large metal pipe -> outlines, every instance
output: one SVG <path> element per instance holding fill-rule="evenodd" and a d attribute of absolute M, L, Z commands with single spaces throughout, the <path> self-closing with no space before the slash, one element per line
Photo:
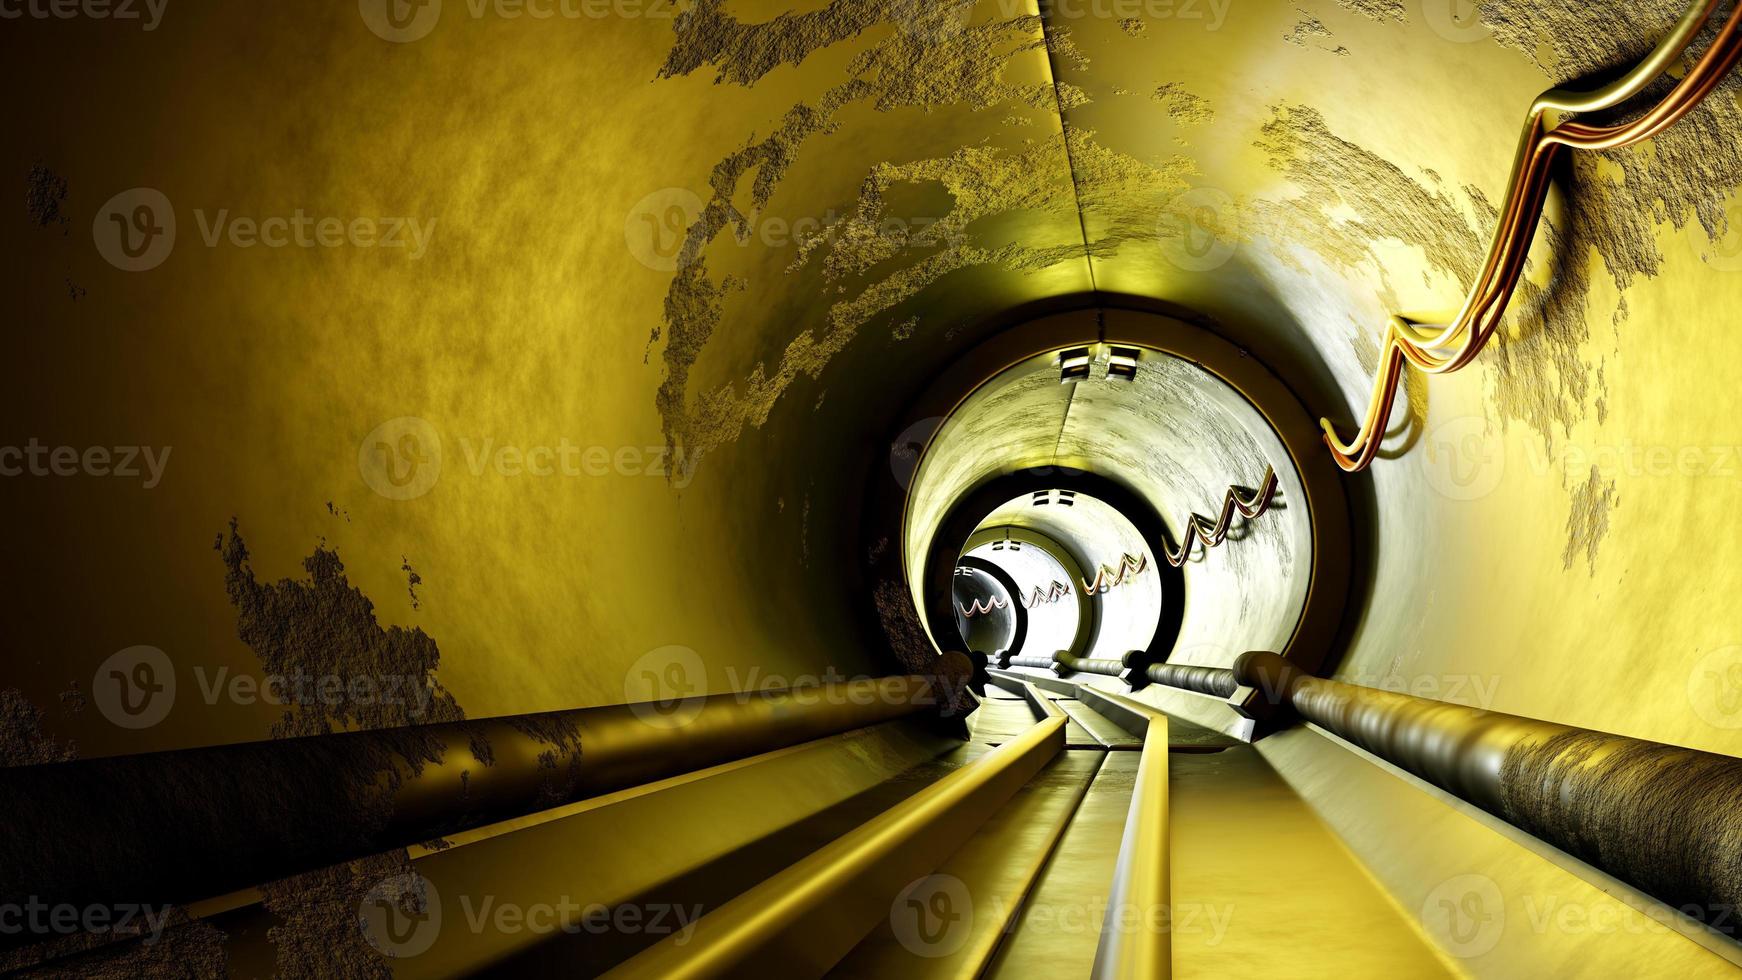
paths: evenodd
<path fill-rule="evenodd" d="M 0 903 L 48 902 L 90 906 L 185 903 L 546 808 L 910 715 L 954 702 L 927 677 L 902 676 L 778 690 L 727 694 L 402 729 L 339 734 L 0 770 L 0 819 L 15 832 L 0 835 Z"/>
<path fill-rule="evenodd" d="M 1228 698 L 1234 695 L 1240 683 L 1232 670 L 1219 668 L 1166 664 L 1158 664 L 1148 667 L 1144 673 L 1151 682 L 1211 696 Z"/>
<path fill-rule="evenodd" d="M 1244 653 L 1232 670 L 1243 684 L 1332 733 L 1725 932 L 1736 933 L 1735 910 L 1742 907 L 1742 759 L 1312 677 L 1273 652 Z"/>
<path fill-rule="evenodd" d="M 1143 651 L 1129 651 L 1119 659 L 1103 658 L 1079 658 L 1061 650 L 1057 658 L 1059 663 L 1072 672 L 1088 673 L 1112 676 L 1119 676 L 1132 667 L 1143 655 Z"/>

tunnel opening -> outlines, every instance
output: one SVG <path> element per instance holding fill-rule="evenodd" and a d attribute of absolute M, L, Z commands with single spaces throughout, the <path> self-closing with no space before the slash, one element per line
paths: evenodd
<path fill-rule="evenodd" d="M 1030 657 L 1061 652 L 1077 657 L 1114 658 L 1135 653 L 1154 661 L 1224 668 L 1248 648 L 1323 657 L 1347 593 L 1347 506 L 1337 479 L 1315 463 L 1316 432 L 1294 395 L 1246 351 L 1186 319 L 1149 312 L 1103 309 L 1047 316 L 1008 328 L 947 368 L 902 420 L 913 453 L 890 539 L 920 632 L 933 650 Z M 1214 524 L 1226 496 L 1250 497 L 1271 473 L 1277 486 L 1269 512 L 1249 520 L 1234 514 L 1218 547 L 1208 548 L 1192 524 Z M 1033 594 L 1055 592 L 1054 580 L 1068 585 L 1082 611 L 1066 643 L 1060 626 L 1037 629 Z M 1013 570 L 1015 549 L 990 547 L 1006 536 L 1031 548 L 1048 541 L 1072 580 Z M 989 576 L 959 574 L 970 557 L 998 564 L 1018 585 L 997 587 Z M 1013 649 L 1017 608 L 1024 614 L 1021 650 Z M 985 609 L 995 598 L 1012 609 Z"/>

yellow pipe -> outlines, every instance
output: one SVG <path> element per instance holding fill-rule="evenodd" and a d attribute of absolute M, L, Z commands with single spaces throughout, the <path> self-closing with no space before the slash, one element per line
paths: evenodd
<path fill-rule="evenodd" d="M 1144 743 L 1092 974 L 1096 980 L 1121 980 L 1140 977 L 1164 980 L 1171 975 L 1171 885 L 1168 777 L 1169 742 L 1167 716 L 1137 702 L 1120 698 L 1118 703 L 1140 713 L 1146 720 Z"/>

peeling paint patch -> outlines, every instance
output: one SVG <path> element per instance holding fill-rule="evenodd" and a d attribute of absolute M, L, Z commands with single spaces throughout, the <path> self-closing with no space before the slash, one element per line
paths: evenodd
<path fill-rule="evenodd" d="M 1480 266 L 1497 212 L 1479 188 L 1464 187 L 1467 207 L 1449 191 L 1415 179 L 1393 163 L 1330 132 L 1318 112 L 1309 108 L 1280 106 L 1256 143 L 1270 154 L 1272 165 L 1307 192 L 1304 196 L 1285 202 L 1253 201 L 1249 227 L 1275 241 L 1302 243 L 1345 271 L 1365 271 L 1378 281 L 1377 295 L 1388 309 L 1399 304 L 1386 267 L 1376 256 L 1375 246 L 1390 239 L 1422 249 L 1428 264 L 1467 290 Z M 1602 396 L 1603 382 L 1585 362 L 1582 351 L 1589 334 L 1587 311 L 1590 286 L 1587 253 L 1571 244 L 1581 226 L 1575 217 L 1571 236 L 1552 221 L 1544 221 L 1533 262 L 1549 262 L 1550 281 L 1546 287 L 1525 280 L 1498 340 L 1485 356 L 1493 368 L 1490 396 L 1497 418 L 1525 422 L 1552 451 L 1554 439 L 1583 417 L 1592 398 Z M 1425 379 L 1410 378 L 1411 406 L 1425 399 Z M 1357 216 L 1349 219 L 1338 204 Z"/>
<path fill-rule="evenodd" d="M 1144 37 L 1147 33 L 1147 22 L 1141 18 L 1132 17 L 1119 20 L 1118 25 L 1123 32 L 1132 37 Z"/>
<path fill-rule="evenodd" d="M 1571 570 L 1577 558 L 1583 554 L 1590 572 L 1594 575 L 1597 552 L 1609 529 L 1609 512 L 1618 502 L 1615 481 L 1602 481 L 1599 469 L 1593 465 L 1588 481 L 1573 490 L 1570 513 L 1567 526 L 1568 538 L 1563 555 L 1563 569 Z"/>
<path fill-rule="evenodd" d="M 1333 37 L 1332 32 L 1316 17 L 1301 9 L 1304 18 L 1294 26 L 1288 34 L 1282 36 L 1286 42 L 1305 48 L 1310 40 L 1327 40 Z"/>
<path fill-rule="evenodd" d="M 910 339 L 916 330 L 919 318 L 915 316 L 906 319 L 895 325 L 892 330 L 892 335 L 895 340 L 902 341 Z"/>
<path fill-rule="evenodd" d="M 41 710 L 16 689 L 0 691 L 0 766 L 25 766 L 67 761 L 77 758 L 76 744 L 69 742 L 60 742 L 44 732 L 42 726 L 43 715 Z"/>
<path fill-rule="evenodd" d="M 1400 23 L 1408 23 L 1407 7 L 1404 0 L 1337 0 L 1340 6 L 1376 21 L 1389 21 Z"/>
<path fill-rule="evenodd" d="M 704 254 L 709 245 L 730 230 L 745 236 L 808 139 L 834 130 L 836 114 L 849 104 L 867 103 L 879 112 L 901 107 L 986 109 L 1017 104 L 1056 112 L 1059 106 L 1081 104 L 1088 96 L 1073 86 L 1006 83 L 1002 72 L 1014 59 L 1040 50 L 1080 68 L 1088 63 L 1064 30 L 1048 31 L 1037 14 L 985 24 L 967 25 L 962 3 L 837 1 L 821 11 L 753 24 L 739 23 L 714 0 L 697 6 L 660 74 L 670 77 L 714 64 L 721 80 L 749 86 L 780 64 L 796 64 L 812 52 L 887 19 L 896 27 L 851 59 L 846 79 L 811 102 L 795 105 L 775 131 L 719 162 L 710 179 L 713 195 L 687 233 L 665 304 L 663 322 L 651 332 L 650 347 L 663 336 L 666 374 L 656 398 L 669 448 L 692 462 L 766 419 L 774 404 L 797 377 L 816 377 L 864 326 L 946 274 L 975 265 L 1000 263 L 1024 272 L 1083 257 L 1083 248 L 1043 251 L 1015 244 L 989 250 L 966 242 L 966 225 L 977 218 L 1021 208 L 1059 209 L 1070 206 L 1068 188 L 1043 176 L 1057 171 L 1057 142 L 1031 142 L 1029 150 L 1009 155 L 974 146 L 945 159 L 873 168 L 856 214 L 802 245 L 798 268 L 828 239 L 831 249 L 823 270 L 837 292 L 849 293 L 842 277 L 870 278 L 856 294 L 833 305 L 826 329 L 809 329 L 791 341 L 773 370 L 758 364 L 741 383 L 691 393 L 689 376 L 720 322 L 727 297 L 747 285 L 731 276 L 710 277 Z M 943 183 L 957 201 L 948 217 L 900 242 L 879 234 L 862 220 L 883 207 L 882 191 L 900 181 Z M 872 266 L 919 249 L 923 258 L 879 279 Z M 748 195 L 750 215 L 739 208 L 751 173 Z"/>
<path fill-rule="evenodd" d="M 1158 86 L 1151 97 L 1163 106 L 1174 121 L 1183 125 L 1205 125 L 1213 122 L 1214 112 L 1207 100 L 1186 90 L 1181 83 L 1177 81 Z"/>
<path fill-rule="evenodd" d="M 375 617 L 373 602 L 348 583 L 338 554 L 322 545 L 302 562 L 309 579 L 262 584 L 254 577 L 245 543 L 234 518 L 220 550 L 226 570 L 226 591 L 237 610 L 239 638 L 258 656 L 265 674 L 289 678 L 338 678 L 346 689 L 337 697 L 313 695 L 291 701 L 272 729 L 275 738 L 364 729 L 392 728 L 463 720 L 465 714 L 433 674 L 441 657 L 435 641 L 420 629 L 382 628 Z M 349 696 L 352 689 L 369 691 L 371 696 Z"/>
<path fill-rule="evenodd" d="M 1696 219 L 1714 242 L 1722 239 L 1727 229 L 1726 196 L 1742 182 L 1742 145 L 1732 135 L 1742 129 L 1741 82 L 1733 72 L 1700 107 L 1643 146 L 1598 154 L 1572 153 L 1566 224 L 1559 244 L 1571 257 L 1555 271 L 1569 280 L 1555 285 L 1556 292 L 1577 293 L 1543 316 L 1558 331 L 1571 331 L 1577 313 L 1581 341 L 1590 281 L 1585 259 L 1594 253 L 1623 294 L 1637 279 L 1657 276 L 1664 262 L 1655 229 L 1666 224 L 1680 230 Z M 1562 0 L 1487 0 L 1479 9 L 1496 42 L 1522 53 L 1554 83 L 1568 82 L 1637 61 L 1667 33 L 1685 6 L 1680 0 L 1653 0 L 1618 6 Z M 1528 378 L 1520 378 L 1510 393 L 1510 402 L 1535 427 L 1548 412 L 1523 394 Z M 1564 365 L 1569 355 L 1557 349 L 1549 353 Z M 1594 387 L 1601 404 L 1603 381 L 1600 374 Z M 1625 318 L 1625 297 L 1615 319 Z"/>
<path fill-rule="evenodd" d="M 1051 176 L 1059 155 L 1056 143 L 1036 141 L 1015 154 L 984 146 L 963 147 L 948 157 L 872 167 L 855 208 L 823 234 L 803 243 L 793 269 L 819 260 L 825 280 L 833 284 L 868 275 L 895 256 L 917 251 L 920 258 L 867 284 L 857 295 L 830 307 L 826 330 L 807 329 L 789 344 L 772 374 L 759 364 L 741 384 L 721 386 L 699 396 L 696 405 L 680 416 L 686 454 L 693 458 L 738 437 L 745 426 L 761 426 L 787 388 L 800 377 L 816 378 L 865 325 L 950 273 L 977 265 L 997 265 L 1014 271 L 1034 271 L 1089 257 L 1114 254 L 1128 242 L 1150 240 L 1164 200 L 1183 189 L 1192 163 L 1180 156 L 1157 167 L 1100 146 L 1089 131 L 1067 128 L 1065 134 L 1077 179 L 1076 194 Z M 1046 247 L 1014 241 L 991 248 L 973 243 L 968 227 L 984 217 L 1022 211 L 1074 216 L 1080 204 L 1085 218 L 1098 227 L 1092 249 L 1077 243 Z M 877 232 L 887 217 L 887 195 L 898 185 L 941 185 L 955 203 L 946 215 L 900 242 Z"/>

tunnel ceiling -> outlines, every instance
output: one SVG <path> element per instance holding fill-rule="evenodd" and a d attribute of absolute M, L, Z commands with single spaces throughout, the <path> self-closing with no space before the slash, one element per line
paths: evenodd
<path fill-rule="evenodd" d="M 187 703 L 219 672 L 367 673 L 408 678 L 440 712 L 480 716 L 635 700 L 674 662 L 705 690 L 728 690 L 811 673 L 886 671 L 858 596 L 890 584 L 842 578 L 840 557 L 866 549 L 853 517 L 870 481 L 890 481 L 886 426 L 927 378 L 1025 304 L 1163 301 L 1194 309 L 1286 378 L 1309 408 L 1346 421 L 1366 397 L 1386 313 L 1451 306 L 1479 264 L 1523 111 L 1540 89 L 1637 57 L 1672 23 L 1679 5 L 1486 0 L 1477 24 L 1402 0 L 1144 4 L 1129 18 L 1088 2 L 1041 11 L 1021 2 L 697 2 L 684 13 L 541 20 L 449 9 L 402 32 L 343 6 L 177 3 L 153 30 L 94 20 L 37 23 L 9 52 L 9 173 L 25 180 L 26 213 L 5 224 L 15 349 L 0 396 L 19 444 L 173 447 L 158 480 L 6 480 L 0 494 L 34 525 L 5 574 L 18 616 L 3 635 L 25 665 L 6 680 L 11 757 L 105 753 L 417 720 L 407 705 L 344 712 L 224 698 L 136 731 L 81 710 L 100 664 L 141 644 L 167 652 Z M 1742 168 L 1735 80 L 1686 121 L 1639 150 L 1579 156 L 1566 173 L 1509 331 L 1471 372 L 1408 387 L 1409 423 L 1372 474 L 1360 517 L 1376 560 L 1340 671 L 1353 680 L 1429 678 L 1432 696 L 1722 751 L 1735 736 L 1674 705 L 1742 639 L 1706 616 L 1700 595 L 1734 592 L 1742 540 L 1708 533 L 1732 509 L 1739 401 L 1720 312 L 1742 299 L 1728 211 Z M 172 250 L 139 272 L 105 248 L 105 219 L 138 187 L 161 193 L 177 218 Z M 401 244 L 257 245 L 233 223 L 299 215 L 391 223 Z M 1664 540 L 1701 548 L 1702 593 L 1657 554 Z M 27 93 L 54 90 L 77 99 L 78 115 Z"/>

